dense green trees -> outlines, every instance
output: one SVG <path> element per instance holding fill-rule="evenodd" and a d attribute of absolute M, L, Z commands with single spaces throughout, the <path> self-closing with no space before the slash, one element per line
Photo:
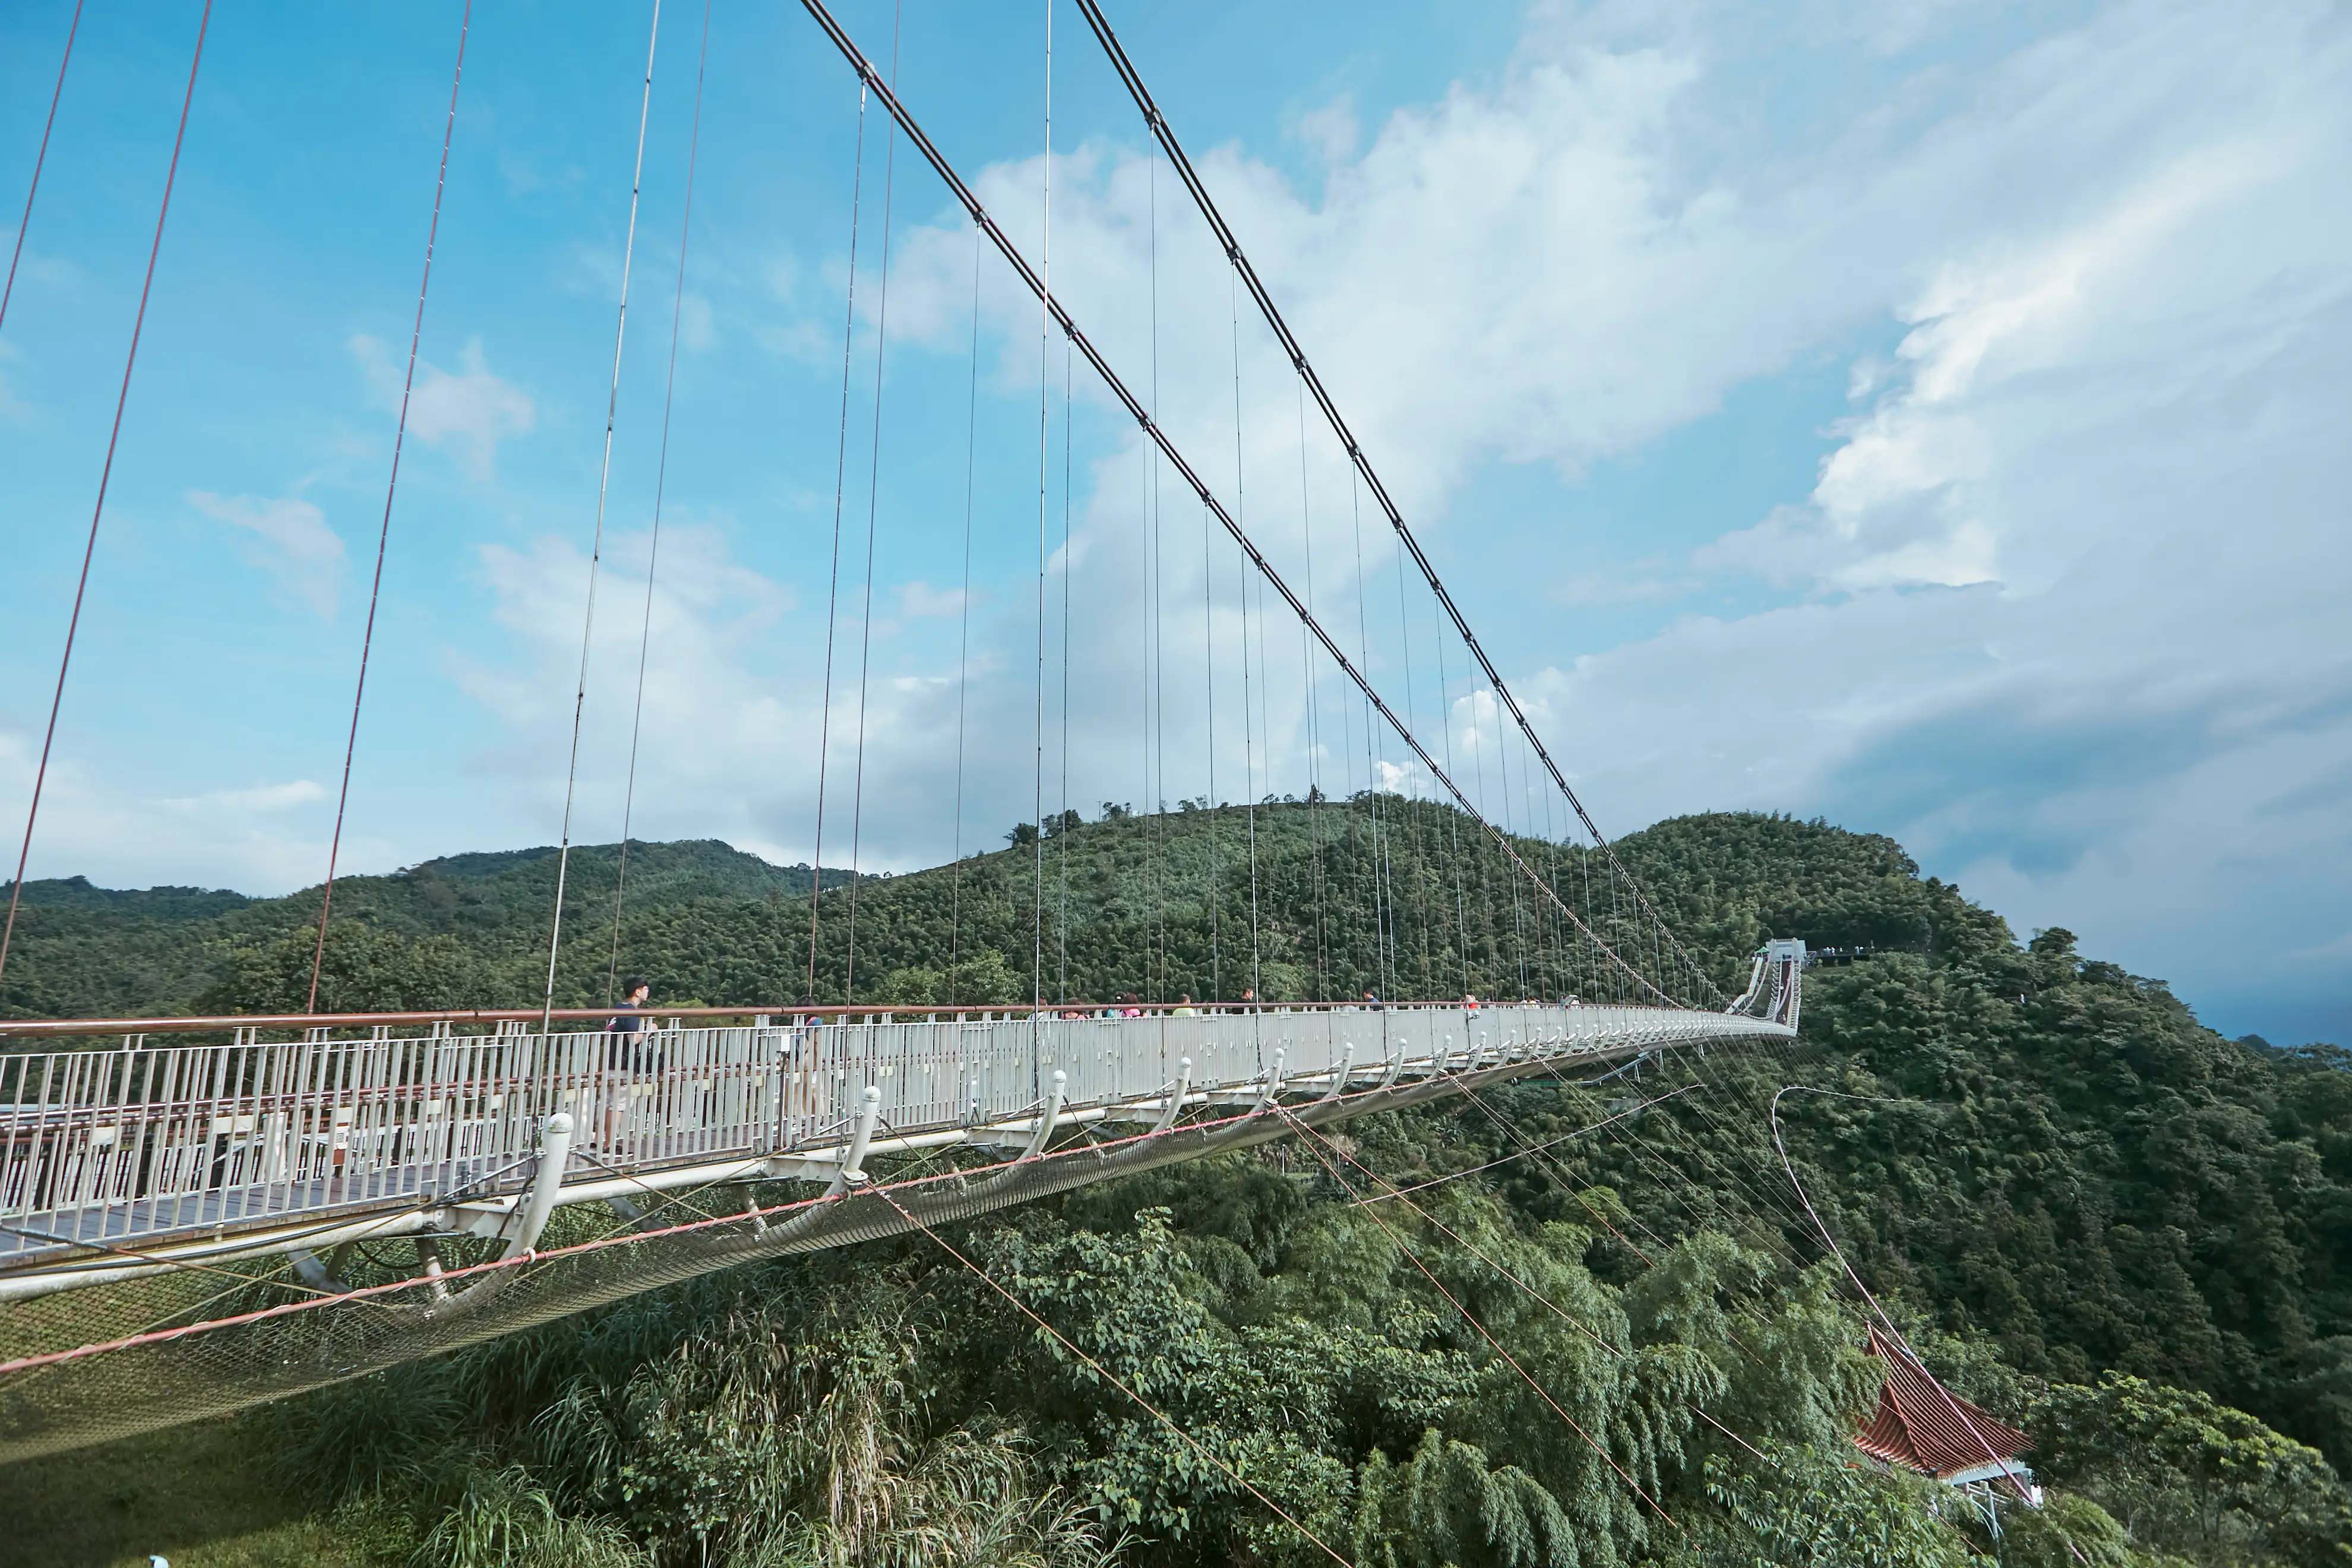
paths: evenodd
<path fill-rule="evenodd" d="M 1784 1083 L 1839 1089 L 1787 1099 L 1782 1117 L 1797 1173 L 1843 1248 L 1955 1387 L 2038 1435 L 2053 1506 L 2008 1517 L 1998 1553 L 2008 1563 L 2336 1563 L 2352 1555 L 2352 1514 L 2334 1468 L 2352 1460 L 2352 1075 L 2332 1047 L 2286 1051 L 2217 1037 L 2160 984 L 2082 955 L 2063 930 L 2025 942 L 1883 839 L 1775 817 L 1712 816 L 1663 822 L 1618 847 L 1682 935 L 1727 985 L 1764 935 L 1800 935 L 1828 954 L 1810 973 L 1800 1051 L 1724 1053 L 1581 1088 L 1541 1079 L 1313 1140 L 1088 1190 L 955 1232 L 951 1239 L 1069 1342 L 1178 1422 L 1211 1461 L 923 1237 L 720 1276 L 300 1402 L 282 1426 L 287 1453 L 329 1506 L 372 1509 L 427 1561 L 706 1563 L 1328 1562 L 1228 1476 L 1227 1466 L 1351 1561 L 1404 1568 L 1538 1563 L 1949 1563 L 1995 1544 L 1941 1489 L 1855 1468 L 1845 1437 L 1874 1389 L 1854 1305 L 1778 1163 L 1760 1110 Z M 828 884 L 816 914 L 818 993 L 911 1005 L 1139 993 L 1267 994 L 1585 992 L 1593 978 L 1451 813 L 1387 798 L 1050 821 L 1043 839 L 921 874 Z M 3 1005 L 16 1013 L 299 1005 L 316 902 L 39 884 Z M 354 1008 L 534 1000 L 553 868 L 538 852 L 453 859 L 339 889 L 320 1002 Z M 718 846 L 635 846 L 621 957 L 670 1000 L 789 1002 L 807 984 L 808 884 Z M 559 1001 L 603 1000 L 616 856 L 581 851 Z M 1371 1177 L 1413 1183 L 1478 1170 L 1404 1204 L 1362 1205 Z M 1571 850 L 1524 850 L 1569 887 L 1594 869 Z"/>

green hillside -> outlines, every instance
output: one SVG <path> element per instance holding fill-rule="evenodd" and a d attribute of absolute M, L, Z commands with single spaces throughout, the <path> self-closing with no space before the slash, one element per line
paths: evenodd
<path fill-rule="evenodd" d="M 1114 995 L 1342 999 L 1371 990 L 1391 997 L 1614 994 L 1619 983 L 1581 957 L 1564 921 L 1467 818 L 1449 807 L 1387 795 L 1134 814 L 1119 807 L 1012 829 L 1009 847 L 910 875 L 858 879 L 828 868 L 816 925 L 815 1000 L 963 1003 Z M 264 901 L 178 889 L 109 894 L 78 880 L 33 883 L 0 999 L 0 1016 L 75 1016 L 299 1008 L 307 994 L 319 890 Z M 547 848 L 443 858 L 393 875 L 341 880 L 319 1002 L 324 1010 L 534 1005 L 541 995 L 556 852 Z M 775 1005 L 810 996 L 809 868 L 778 868 L 713 841 L 633 846 L 618 946 L 621 967 L 646 975 L 660 999 Z M 1879 944 L 1916 942 L 1932 889 L 1915 886 L 1908 859 L 1886 841 L 1818 867 L 1791 842 L 1769 872 L 1787 886 L 1718 885 L 1724 868 L 1704 829 L 1671 823 L 1625 840 L 1620 850 L 1731 991 L 1767 930 Z M 574 847 L 566 886 L 558 1005 L 602 1005 L 612 962 L 618 846 Z M 1521 837 L 1517 853 L 1653 974 L 1658 967 L 1598 856 Z"/>
<path fill-rule="evenodd" d="M 1884 838 L 1770 816 L 1715 815 L 1665 821 L 1619 846 L 1679 931 L 1727 984 L 1761 937 L 1795 934 L 1831 952 L 1810 974 L 1799 1050 L 1727 1053 L 1585 1089 L 1541 1079 L 1459 1102 L 1074 1194 L 950 1232 L 968 1257 L 1349 1561 L 1409 1568 L 1530 1563 L 2330 1563 L 2352 1561 L 2352 1076 L 2333 1047 L 2282 1050 L 2207 1031 L 2162 984 L 2078 953 L 2063 930 L 2025 942 Z M 975 1563 L 1299 1563 L 1330 1560 L 931 1242 L 919 1237 L 728 1273 L 305 1400 L 217 1434 L 301 1485 L 300 1540 L 341 1542 L 325 1562 Z M 1592 978 L 1445 811 L 1372 799 L 1054 824 L 1043 841 L 1047 991 L 1236 994 L 1251 965 L 1274 995 L 1584 990 Z M 310 902 L 43 884 L 25 998 L 131 996 L 274 1008 L 307 979 Z M 1856 1303 L 1779 1165 L 1763 1109 L 1787 1085 L 1781 1120 L 1797 1173 L 1848 1258 L 1959 1391 L 2033 1431 L 2053 1502 L 1994 1542 L 1937 1491 L 1853 1468 L 1844 1440 L 1874 1393 Z M 543 852 L 448 860 L 339 889 L 334 1005 L 527 997 L 552 881 Z M 719 846 L 635 847 L 622 956 L 672 998 L 789 998 L 806 984 L 806 885 Z M 857 997 L 985 1001 L 1027 994 L 1040 916 L 1036 842 L 856 887 Z M 588 852 L 604 882 L 581 892 L 566 995 L 600 996 L 611 934 L 611 852 Z M 850 983 L 850 889 L 826 873 L 818 990 L 835 999 Z M 0 1506 L 62 1484 L 63 1464 L 0 1474 Z M 1373 1173 L 1403 1184 L 1470 1172 L 1401 1203 L 1362 1205 Z M 1530 840 L 1565 889 L 1594 868 Z M 1538 1158 L 1516 1151 L 1585 1130 Z"/>
<path fill-rule="evenodd" d="M 276 1000 L 253 997 L 260 1009 L 302 1005 L 320 894 L 317 889 L 262 900 L 228 891 L 180 888 L 110 891 L 76 878 L 27 882 L 6 975 L 0 982 L 0 1017 L 153 1016 L 218 1008 L 257 1010 L 242 1003 L 257 984 L 278 984 Z M 555 847 L 459 855 L 427 861 L 389 876 L 354 876 L 337 881 L 331 963 L 320 1000 L 329 1009 L 536 1003 L 557 873 Z M 807 897 L 814 875 L 807 866 L 779 867 L 714 840 L 630 845 L 627 900 L 640 912 L 699 902 L 753 909 Z M 620 875 L 620 846 L 574 846 L 567 876 L 566 922 L 602 955 Z M 299 984 L 258 981 L 272 948 L 299 949 Z M 579 1001 L 602 1001 L 603 971 L 583 960 L 573 983 Z M 411 992 L 369 969 L 404 963 L 415 971 Z M 826 868 L 826 889 L 848 883 L 848 871 Z"/>

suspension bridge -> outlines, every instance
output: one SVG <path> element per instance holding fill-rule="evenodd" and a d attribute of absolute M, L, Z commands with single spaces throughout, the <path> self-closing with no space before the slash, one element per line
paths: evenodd
<path fill-rule="evenodd" d="M 1502 879 L 1514 923 L 1553 954 L 1549 969 L 1507 1000 L 1248 999 L 1144 1000 L 1109 1007 L 1055 994 L 1046 976 L 1045 844 L 1036 837 L 1029 1002 L 1013 1007 L 819 1005 L 818 889 L 811 894 L 809 964 L 799 1000 L 663 1010 L 644 1029 L 608 1030 L 613 1009 L 556 1005 L 572 818 L 570 783 L 543 997 L 509 1011 L 327 1015 L 315 1010 L 337 867 L 330 852 L 307 1010 L 278 1016 L 0 1021 L 0 1459 L 226 1412 L 479 1341 L 730 1265 L 906 1233 L 1097 1182 L 1539 1075 L 1638 1085 L 1659 1063 L 1793 1039 L 1800 1020 L 1804 944 L 1775 940 L 1720 987 L 1603 837 L 1457 606 L 1096 0 L 1076 0 L 1089 30 L 1290 369 L 1381 520 L 1444 637 L 1462 648 L 1504 762 L 1582 827 L 1580 887 L 1550 868 L 1415 717 L 1409 656 L 1390 659 L 1407 685 L 1379 679 L 1360 602 L 1350 639 L 1244 527 L 1240 508 L 1156 414 L 1150 387 L 1104 351 L 1050 284 L 1046 248 L 1018 245 L 822 0 L 803 0 L 817 34 L 842 57 L 859 99 L 883 110 L 1038 310 L 1042 354 L 1058 342 L 1131 423 L 1158 489 L 1162 474 L 1199 506 L 1239 557 L 1259 619 L 1242 622 L 1244 681 L 1265 674 L 1265 596 L 1296 625 L 1303 657 L 1362 715 L 1363 735 L 1417 792 L 1453 809 Z M 1044 807 L 1045 585 L 1040 499 L 1037 818 Z M 371 606 L 334 835 L 339 851 L 374 620 Z M 40 800 L 37 782 L 8 911 L 12 936 Z M 604 448 L 608 471 L 628 283 L 625 262 Z M 1376 914 L 1383 991 L 1399 974 L 1389 921 Z M 464 57 L 462 24 L 447 122 L 455 130 Z M 391 537 L 397 444 L 377 565 Z M 629 235 L 644 167 L 642 108 Z M 441 228 L 437 188 L 424 278 Z"/>

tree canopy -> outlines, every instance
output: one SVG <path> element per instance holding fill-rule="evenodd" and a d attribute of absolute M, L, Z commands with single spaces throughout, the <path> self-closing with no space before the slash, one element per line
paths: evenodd
<path fill-rule="evenodd" d="M 1097 1187 L 957 1228 L 948 1238 L 1051 1331 L 922 1236 L 716 1276 L 298 1401 L 272 1421 L 272 1449 L 324 1510 L 372 1510 L 384 1551 L 432 1562 L 1281 1563 L 1345 1560 L 1395 1568 L 1482 1564 L 1956 1563 L 1979 1552 L 2015 1563 L 2336 1563 L 2352 1556 L 2352 1076 L 2333 1047 L 2284 1051 L 2208 1031 L 2164 985 L 2084 955 L 2063 929 L 2026 941 L 1882 838 L 1777 816 L 1714 815 L 1665 821 L 1617 846 L 1682 937 L 1727 985 L 1766 936 L 1801 936 L 1818 951 L 1796 1052 L 1719 1052 L 1588 1085 L 1539 1077 L 1444 1105 Z M 1051 819 L 1042 838 L 919 874 L 827 882 L 815 914 L 819 994 L 911 1005 L 1066 996 L 1273 994 L 1558 993 L 1589 982 L 1453 813 L 1391 797 Z M 316 893 L 267 901 L 180 889 L 128 896 L 58 882 L 30 887 L 11 1011 L 278 1010 L 307 988 Z M 341 1009 L 535 1001 L 553 878 L 545 854 L 459 858 L 339 887 L 320 1002 Z M 620 959 L 667 1000 L 789 1002 L 807 985 L 811 876 L 692 844 L 633 847 Z M 1869 1469 L 1847 1440 L 1876 1392 L 1856 1300 L 1778 1163 L 1761 1108 L 1785 1084 L 1837 1090 L 1782 1101 L 1793 1169 L 1839 1247 L 1951 1387 L 2032 1433 L 2051 1505 L 2003 1510 L 1999 1542 L 1949 1489 Z M 578 930 L 611 921 L 616 852 L 575 851 Z M 564 957 L 559 1002 L 603 1000 L 610 924 Z M 1582 876 L 1578 852 L 1527 840 L 1548 875 Z M 1422 1187 L 1412 1202 L 1364 1203 L 1382 1181 Z"/>

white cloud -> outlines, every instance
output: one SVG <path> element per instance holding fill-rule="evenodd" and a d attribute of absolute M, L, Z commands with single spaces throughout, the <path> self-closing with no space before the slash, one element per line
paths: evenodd
<path fill-rule="evenodd" d="M 1456 534 L 1455 590 L 1483 624 L 1514 612 L 1532 575 L 1586 605 L 1643 600 L 1659 573 L 1612 595 L 1591 580 L 1564 534 L 1558 562 L 1477 559 L 1475 519 L 1451 511 L 1465 482 L 1496 461 L 1549 463 L 1569 478 L 1714 412 L 1735 387 L 1828 353 L 1851 356 L 1855 403 L 1811 489 L 1761 518 L 1731 516 L 1680 573 L 1712 596 L 1751 576 L 1780 587 L 1780 606 L 1685 619 L 1527 682 L 1546 726 L 1617 825 L 1722 805 L 1821 810 L 1899 835 L 2031 923 L 2061 918 L 2126 961 L 2209 989 L 2276 964 L 2272 910 L 2323 931 L 2352 927 L 2352 842 L 2300 806 L 2352 763 L 2340 595 L 2352 565 L 2341 497 L 2352 491 L 2352 214 L 2340 194 L 2352 153 L 2352 39 L 2333 6 L 2116 5 L 2013 44 L 1969 37 L 1920 68 L 1873 64 L 1971 25 L 1935 5 L 1832 17 L 1791 45 L 1747 11 L 1540 13 L 1500 81 L 1394 114 L 1309 197 L 1237 149 L 1192 147 L 1196 163 L 1408 514 L 1432 538 Z M 1055 163 L 1055 287 L 1133 386 L 1158 376 L 1160 421 L 1232 501 L 1234 392 L 1227 277 L 1162 169 L 1156 345 L 1147 329 L 1155 274 L 1147 167 L 1136 151 L 1089 143 Z M 1294 584 L 1305 578 L 1296 393 L 1242 305 L 1245 515 Z M 909 239 L 892 327 L 953 345 L 970 240 L 954 224 Z M 1355 568 L 1344 469 L 1312 430 L 1306 459 L 1322 614 L 1345 626 Z M 973 184 L 1005 229 L 1035 253 L 1042 168 L 1033 160 L 982 170 Z M 997 279 L 986 299 L 1007 385 L 1035 384 L 1034 306 Z M 1790 124 L 1779 92 L 1811 74 L 1839 113 Z M 1892 362 L 1854 342 L 1892 323 L 1902 331 Z M 1365 569 L 1385 570 L 1385 531 L 1374 529 Z"/>
<path fill-rule="evenodd" d="M 345 563 L 344 542 L 327 524 L 320 508 L 298 497 L 222 496 L 205 490 L 189 490 L 184 499 L 202 513 L 239 531 L 239 547 L 249 562 L 269 574 L 280 588 L 323 618 L 332 616 Z"/>
<path fill-rule="evenodd" d="M 323 787 L 312 780 L 301 779 L 279 784 L 214 790 L 195 796 L 162 800 L 158 805 L 194 815 L 225 811 L 247 816 L 276 813 L 323 799 L 327 795 Z"/>
<path fill-rule="evenodd" d="M 326 786 L 309 779 L 222 784 L 190 795 L 153 794 L 152 768 L 112 764 L 62 748 L 50 759 L 28 870 L 30 878 L 87 875 L 100 886 L 199 885 L 269 895 L 317 883 L 325 872 L 330 822 L 320 807 L 332 797 Z M 22 824 L 42 739 L 37 729 L 0 728 L 0 807 Z M 345 866 L 393 864 L 391 846 L 364 830 L 347 832 L 342 847 Z"/>
<path fill-rule="evenodd" d="M 431 447 L 452 447 L 468 474 L 484 482 L 493 477 L 499 443 L 530 432 L 536 425 L 536 404 L 530 395 L 488 371 L 480 338 L 469 339 L 461 353 L 461 371 L 453 374 L 420 358 L 408 414 L 408 431 Z M 348 343 L 380 405 L 397 411 L 402 395 L 402 366 L 394 363 L 382 342 L 362 333 Z"/>
<path fill-rule="evenodd" d="M 1353 130 L 1344 102 L 1296 123 L 1329 161 L 1312 192 L 1238 148 L 1193 146 L 1194 159 L 1409 517 L 1439 549 L 1474 622 L 1560 624 L 1536 584 L 1633 626 L 1583 658 L 1522 657 L 1524 697 L 1607 827 L 1723 805 L 1792 809 L 1895 833 L 2027 925 L 2063 921 L 2099 950 L 2195 989 L 2252 974 L 2308 987 L 2334 932 L 2352 928 L 2352 844 L 2336 821 L 2352 760 L 2352 684 L 2339 632 L 2352 478 L 2352 216 L 2340 198 L 2352 72 L 2342 13 L 2324 5 L 2111 6 L 2019 39 L 1925 0 L 1901 8 L 1816 5 L 1784 38 L 1779 14 L 1715 6 L 1538 11 L 1500 75 Z M 1172 178 L 1124 133 L 1055 160 L 1055 289 L 1184 449 L 1304 594 L 1354 654 L 1360 579 L 1372 586 L 1370 663 L 1394 699 L 1405 669 L 1386 530 L 1361 531 L 1340 454 L 1311 423 L 1302 456 L 1296 385 L 1243 300 L 1237 368 L 1230 280 Z M 1171 486 L 1163 502 L 1156 621 L 1137 548 L 1141 477 L 1133 443 L 1097 460 L 1074 549 L 1073 798 L 1180 797 L 1300 787 L 1307 719 L 1294 629 L 1276 613 L 1251 699 L 1267 709 L 1254 735 L 1239 721 L 1240 575 Z M 708 532 L 656 596 L 637 831 L 714 833 L 807 855 L 823 713 L 823 634 Z M 1819 472 L 1760 511 L 1720 515 L 1696 552 L 1626 530 L 1633 580 L 1599 574 L 1566 530 L 1502 553 L 1462 499 L 1497 463 L 1542 465 L 1568 482 L 1717 413 L 1732 392 L 1806 364 L 1853 389 Z M 942 852 L 965 732 L 964 847 L 1032 811 L 1034 631 L 1018 603 L 976 619 L 971 689 L 922 637 L 953 596 L 919 581 L 898 586 L 899 637 L 864 704 L 867 863 L 919 864 Z M 586 565 L 568 545 L 484 553 L 512 657 L 469 651 L 459 679 L 514 731 L 512 752 L 479 762 L 551 817 L 559 800 Z M 893 340 L 962 354 L 971 289 L 971 237 L 954 218 L 898 235 L 889 308 Z M 593 653 L 585 819 L 617 832 L 636 620 L 610 613 Z M 750 335 L 838 372 L 838 279 L 786 254 L 761 278 L 784 322 Z M 1416 620 L 1412 696 L 1397 703 L 1473 770 L 1494 754 L 1492 702 L 1454 689 L 1446 737 Z M 1035 395 L 1036 308 L 992 265 L 982 289 L 997 388 Z M 1327 789 L 1349 768 L 1398 778 L 1398 749 L 1366 762 L 1360 710 L 1325 685 L 1315 723 Z M 1004 229 L 1035 255 L 1043 168 L 1033 159 L 967 172 Z M 839 855 L 858 704 L 837 666 L 829 724 L 827 858 Z"/>
<path fill-rule="evenodd" d="M 901 616 L 908 619 L 925 617 L 945 617 L 958 616 L 964 607 L 966 594 L 962 588 L 934 588 L 928 582 L 919 579 L 900 584 L 898 589 Z"/>
<path fill-rule="evenodd" d="M 1345 94 L 1336 100 L 1298 115 L 1292 128 L 1293 134 L 1327 163 L 1335 164 L 1355 154 L 1361 132 L 1352 98 Z"/>

